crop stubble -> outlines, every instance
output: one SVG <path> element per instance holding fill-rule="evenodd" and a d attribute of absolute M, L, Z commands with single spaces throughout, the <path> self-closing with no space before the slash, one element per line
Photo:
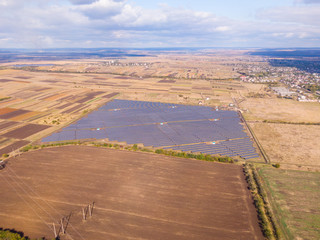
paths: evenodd
<path fill-rule="evenodd" d="M 70 147 L 49 148 L 23 154 L 0 173 L 3 192 L 0 217 L 1 225 L 23 230 L 31 237 L 51 236 L 53 234 L 45 224 L 51 224 L 54 220 L 58 221 L 62 215 L 66 215 L 73 211 L 71 222 L 72 227 L 68 227 L 68 233 L 75 239 L 80 239 L 79 234 L 85 239 L 126 239 L 130 238 L 147 239 L 263 239 L 257 221 L 256 213 L 240 166 L 169 157 L 138 152 L 131 152 L 84 146 L 68 146 Z M 96 203 L 93 217 L 85 221 L 81 220 L 81 208 L 92 201 Z M 43 221 L 32 211 L 31 206 L 42 217 Z M 20 194 L 21 200 L 15 191 Z M 54 208 L 49 208 L 48 203 Z"/>

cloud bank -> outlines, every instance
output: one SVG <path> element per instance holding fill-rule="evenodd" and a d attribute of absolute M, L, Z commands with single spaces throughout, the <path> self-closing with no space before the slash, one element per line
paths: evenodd
<path fill-rule="evenodd" d="M 320 0 L 303 0 L 303 2 L 308 4 L 313 3 L 320 4 Z"/>
<path fill-rule="evenodd" d="M 320 17 L 320 5 L 310 3 L 319 3 L 320 1 L 310 0 L 305 0 L 303 5 L 295 6 L 295 5 L 261 10 L 257 12 L 255 19 L 246 21 L 219 16 L 211 12 L 193 10 L 181 7 L 176 9 L 167 4 L 161 4 L 155 9 L 147 9 L 124 0 L 54 0 L 50 1 L 34 0 L 0 0 L 0 48 L 8 48 L 12 47 L 23 48 L 77 47 L 201 47 L 205 46 L 212 47 L 311 47 L 320 46 Z"/>

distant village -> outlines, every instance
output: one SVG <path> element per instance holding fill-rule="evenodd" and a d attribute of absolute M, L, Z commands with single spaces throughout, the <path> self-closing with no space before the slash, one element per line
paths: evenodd
<path fill-rule="evenodd" d="M 299 67 L 287 64 L 281 64 L 281 62 L 277 62 L 276 67 L 266 62 L 249 64 L 243 63 L 238 63 L 233 65 L 233 70 L 241 74 L 240 79 L 242 82 L 259 83 L 269 84 L 270 87 L 279 97 L 296 99 L 296 100 L 304 102 L 320 102 L 320 70 L 319 61 L 314 62 L 310 61 L 304 65 L 305 62 L 299 60 Z M 286 66 L 283 65 L 290 65 Z"/>

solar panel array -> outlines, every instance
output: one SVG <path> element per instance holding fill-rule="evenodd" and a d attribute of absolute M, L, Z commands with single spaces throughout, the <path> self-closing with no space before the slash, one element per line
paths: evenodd
<path fill-rule="evenodd" d="M 228 156 L 230 157 L 239 156 L 245 159 L 247 159 L 259 157 L 255 150 L 252 146 L 252 141 L 248 138 L 242 138 L 244 139 L 231 140 L 223 141 L 218 143 L 212 144 L 202 143 L 186 145 L 173 147 L 166 147 L 163 149 L 169 149 L 185 151 L 198 152 L 204 153 L 211 154 L 213 155 L 218 154 L 222 156 Z"/>
<path fill-rule="evenodd" d="M 238 115 L 235 111 L 225 111 L 221 110 L 217 111 L 209 107 L 201 106 L 192 106 L 154 102 L 119 100 L 116 99 L 106 104 L 96 111 L 81 119 L 77 122 L 43 139 L 44 142 L 84 139 L 103 139 L 107 138 L 111 141 L 127 142 L 129 144 L 142 143 L 146 146 L 160 147 L 168 149 L 216 154 L 231 156 L 240 156 L 246 159 L 254 158 L 258 156 L 251 142 L 240 123 L 240 119 Z M 210 142 L 218 142 L 215 144 L 207 144 Z"/>

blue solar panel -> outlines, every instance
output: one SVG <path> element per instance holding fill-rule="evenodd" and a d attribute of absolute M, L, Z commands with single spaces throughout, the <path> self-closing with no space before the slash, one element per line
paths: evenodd
<path fill-rule="evenodd" d="M 121 100 L 116 99 L 110 102 L 71 125 L 65 128 L 60 132 L 55 133 L 43 139 L 43 142 L 68 140 L 83 139 L 103 139 L 107 138 L 111 141 L 123 141 L 129 144 L 141 143 L 147 146 L 161 147 L 168 149 L 226 155 L 231 156 L 240 156 L 246 159 L 258 156 L 250 140 L 244 130 L 237 112 L 233 111 L 216 111 L 210 107 L 202 106 L 191 106 L 176 104 L 165 103 Z M 217 142 L 219 143 L 213 144 L 206 144 L 204 143 Z"/>

